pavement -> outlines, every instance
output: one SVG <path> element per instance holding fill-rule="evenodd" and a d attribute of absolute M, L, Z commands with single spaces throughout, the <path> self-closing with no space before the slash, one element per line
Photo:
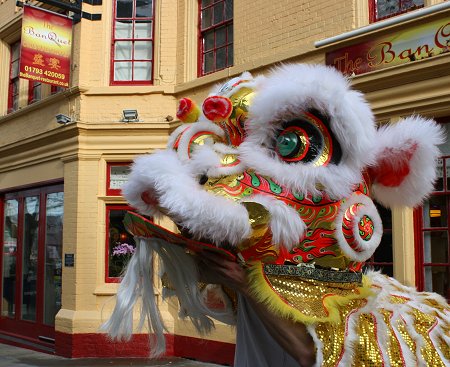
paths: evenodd
<path fill-rule="evenodd" d="M 71 359 L 31 350 L 0 343 L 0 367 L 111 367 L 150 366 L 155 367 L 159 366 L 172 367 L 219 367 L 220 365 L 179 358 L 167 358 L 159 360 L 155 360 L 144 358 L 77 358 Z"/>

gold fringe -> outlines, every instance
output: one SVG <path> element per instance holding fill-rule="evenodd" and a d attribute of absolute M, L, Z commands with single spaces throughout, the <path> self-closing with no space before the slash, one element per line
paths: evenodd
<path fill-rule="evenodd" d="M 342 321 L 339 309 L 344 307 L 349 304 L 352 300 L 363 300 L 374 294 L 371 289 L 371 283 L 367 277 L 363 276 L 362 287 L 356 287 L 352 293 L 346 296 L 338 295 L 332 295 L 328 294 L 322 301 L 323 306 L 329 315 L 325 317 L 310 316 L 305 314 L 300 310 L 291 305 L 285 300 L 273 289 L 264 273 L 262 262 L 253 262 L 248 269 L 248 274 L 250 281 L 250 292 L 258 301 L 266 305 L 271 312 L 283 318 L 290 319 L 296 322 L 301 322 L 307 324 L 315 324 L 321 322 L 339 323 Z M 334 289 L 330 286 L 330 292 Z"/>

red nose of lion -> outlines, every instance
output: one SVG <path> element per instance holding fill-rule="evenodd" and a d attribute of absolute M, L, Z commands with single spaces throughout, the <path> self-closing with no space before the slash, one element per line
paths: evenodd
<path fill-rule="evenodd" d="M 231 114 L 233 109 L 232 103 L 230 99 L 222 96 L 209 96 L 203 103 L 202 109 L 206 118 L 211 121 L 217 123 L 227 120 Z"/>

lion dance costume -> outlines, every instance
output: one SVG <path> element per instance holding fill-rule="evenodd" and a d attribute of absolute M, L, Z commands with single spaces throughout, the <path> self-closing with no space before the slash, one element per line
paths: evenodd
<path fill-rule="evenodd" d="M 113 316 L 103 327 L 114 337 L 130 336 L 132 332 L 132 308 L 140 295 L 142 299 L 141 326 L 147 321 L 156 338 L 154 355 L 164 352 L 164 329 L 154 296 L 151 263 L 156 252 L 164 265 L 165 276 L 178 297 L 182 316 L 189 317 L 199 331 L 207 332 L 212 326 L 211 317 L 232 321 L 233 313 L 211 311 L 203 302 L 195 257 L 198 250 L 209 249 L 246 265 L 255 297 L 278 315 L 305 324 L 316 344 L 316 366 L 450 366 L 450 307 L 442 297 L 433 293 L 419 292 L 377 272 L 360 272 L 364 262 L 371 257 L 381 240 L 382 223 L 372 198 L 387 207 L 419 205 L 432 190 L 436 174 L 435 160 L 439 155 L 438 145 L 444 142 L 443 132 L 434 121 L 415 116 L 377 129 L 371 110 L 360 93 L 350 89 L 348 80 L 335 70 L 324 66 L 286 65 L 276 69 L 268 76 L 252 77 L 248 72 L 231 80 L 214 91 L 202 104 L 202 113 L 191 99 L 182 99 L 177 115 L 184 123 L 171 134 L 167 149 L 136 158 L 123 193 L 128 202 L 142 214 L 153 217 L 165 214 L 177 224 L 181 234 L 175 234 L 153 224 L 138 214 L 130 213 L 126 219 L 127 228 L 135 235 L 138 246 L 121 284 Z"/>

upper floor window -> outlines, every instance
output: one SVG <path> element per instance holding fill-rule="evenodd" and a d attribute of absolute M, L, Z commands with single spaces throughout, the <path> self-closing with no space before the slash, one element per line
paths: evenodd
<path fill-rule="evenodd" d="M 114 7 L 113 33 L 111 65 L 111 84 L 150 84 L 153 79 L 153 44 L 154 22 L 154 2 L 151 0 L 115 0 Z"/>
<path fill-rule="evenodd" d="M 228 67 L 233 65 L 233 0 L 200 0 L 200 17 L 199 21 L 200 33 L 199 52 L 200 56 L 199 65 L 199 75 L 202 76 Z"/>
<path fill-rule="evenodd" d="M 11 47 L 10 70 L 8 94 L 8 113 L 12 112 L 17 110 L 19 106 L 19 74 L 20 52 L 20 42 L 17 42 L 13 44 L 12 43 Z"/>
<path fill-rule="evenodd" d="M 424 7 L 424 0 L 370 0 L 369 4 L 370 10 L 370 23 L 375 22 L 387 18 L 401 14 L 413 10 Z"/>
<path fill-rule="evenodd" d="M 33 81 L 29 81 L 28 98 L 28 102 L 29 104 L 33 103 L 42 99 L 42 83 L 40 82 Z"/>
<path fill-rule="evenodd" d="M 64 91 L 66 88 L 59 86 L 51 85 L 50 89 L 50 93 L 51 95 Z"/>

